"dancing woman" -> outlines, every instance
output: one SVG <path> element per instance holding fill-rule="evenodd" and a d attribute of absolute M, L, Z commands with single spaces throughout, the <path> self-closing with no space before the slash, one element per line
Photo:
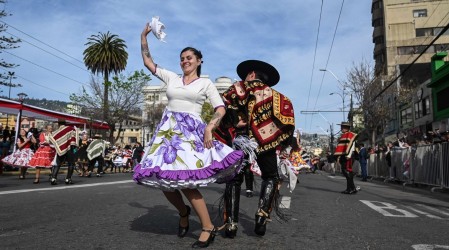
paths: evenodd
<path fill-rule="evenodd" d="M 207 247 L 214 240 L 217 230 L 212 223 L 203 196 L 197 188 L 213 182 L 223 182 L 235 175 L 238 170 L 243 155 L 242 151 L 236 151 L 220 142 L 212 139 L 212 132 L 218 125 L 225 112 L 224 105 L 216 88 L 210 80 L 200 77 L 201 72 L 202 56 L 201 52 L 194 48 L 188 47 L 182 50 L 180 54 L 180 67 L 184 75 L 180 76 L 173 72 L 161 68 L 154 63 L 148 48 L 147 35 L 152 29 L 147 23 L 141 35 L 141 46 L 144 65 L 156 76 L 167 85 L 168 105 L 144 155 L 143 160 L 134 168 L 134 180 L 141 184 L 161 189 L 168 200 L 178 211 L 180 216 L 178 232 L 178 237 L 184 237 L 189 229 L 190 206 L 185 205 L 182 194 L 186 197 L 198 215 L 202 226 L 202 231 L 198 240 L 191 246 L 195 248 Z M 202 107 L 207 98 L 215 109 L 215 114 L 207 126 L 200 116 Z"/>

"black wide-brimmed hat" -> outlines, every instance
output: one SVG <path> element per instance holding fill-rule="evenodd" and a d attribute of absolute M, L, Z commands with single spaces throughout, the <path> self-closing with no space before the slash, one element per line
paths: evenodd
<path fill-rule="evenodd" d="M 257 60 L 247 60 L 242 62 L 237 66 L 237 73 L 239 77 L 243 80 L 244 80 L 249 72 L 254 71 L 260 71 L 266 74 L 268 78 L 267 82 L 264 83 L 271 87 L 275 85 L 279 82 L 280 76 L 276 68 L 269 64 L 265 62 Z"/>
<path fill-rule="evenodd" d="M 351 127 L 351 124 L 348 122 L 341 122 L 341 124 L 336 124 L 339 125 L 343 127 Z"/>

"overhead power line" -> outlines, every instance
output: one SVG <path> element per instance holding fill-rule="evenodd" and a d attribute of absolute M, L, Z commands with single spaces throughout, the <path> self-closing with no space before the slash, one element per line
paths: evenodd
<path fill-rule="evenodd" d="M 81 63 L 84 65 L 84 62 L 81 61 L 74 57 L 46 43 L 30 35 L 23 31 L 22 31 L 15 27 L 1 20 L 0 21 L 1 22 L 2 22 L 8 26 L 29 37 L 49 47 L 68 57 Z"/>
<path fill-rule="evenodd" d="M 344 0 L 343 0 L 341 4 L 340 10 L 336 24 L 331 44 L 326 62 L 324 69 L 325 68 L 326 70 L 330 59 L 333 48 L 334 43 L 338 28 L 344 4 Z M 322 76 L 322 77 L 319 89 L 315 103 L 314 108 L 315 109 L 319 98 L 322 86 L 322 85 L 324 81 L 325 71 Z"/>
<path fill-rule="evenodd" d="M 49 90 L 54 92 L 62 94 L 67 96 L 71 96 L 69 94 L 55 90 L 54 88 L 50 88 L 41 84 L 39 84 L 31 80 L 25 78 L 19 75 L 15 75 L 15 76 L 24 80 L 38 86 Z M 4 70 L 2 71 L 6 72 L 8 71 Z"/>
<path fill-rule="evenodd" d="M 74 66 L 91 74 L 92 73 L 85 68 L 79 66 L 55 54 L 40 47 L 30 42 L 26 41 L 26 40 L 15 35 L 9 32 L 5 31 L 5 33 L 7 33 L 20 39 L 21 39 L 21 41 L 25 42 L 49 54 L 66 62 Z"/>
<path fill-rule="evenodd" d="M 5 50 L 2 52 L 5 52 L 11 55 L 23 60 L 32 64 L 36 66 L 51 72 L 58 75 L 75 82 L 80 84 L 81 85 L 85 85 L 85 84 L 79 81 L 64 75 L 57 72 L 53 70 L 47 68 L 31 61 L 24 58 L 16 55 Z"/>
<path fill-rule="evenodd" d="M 311 95 L 311 91 L 313 80 L 315 64 L 316 59 L 316 55 L 318 44 L 320 30 L 322 15 L 324 1 L 322 0 L 321 3 L 319 19 L 317 31 L 317 33 L 315 45 L 313 61 L 312 68 L 311 76 L 308 93 L 306 109 L 308 109 L 309 105 L 310 95 Z M 307 127 L 307 119 L 306 117 L 305 127 Z"/>

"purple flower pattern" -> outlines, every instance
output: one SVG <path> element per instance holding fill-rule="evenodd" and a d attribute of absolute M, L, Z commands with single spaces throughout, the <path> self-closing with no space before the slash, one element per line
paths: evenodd
<path fill-rule="evenodd" d="M 173 129 L 176 130 L 180 130 L 186 138 L 189 138 L 190 137 L 192 132 L 195 131 L 195 121 L 191 116 L 190 118 L 189 114 L 178 112 L 173 112 L 174 116 L 177 122 Z"/>
<path fill-rule="evenodd" d="M 163 157 L 164 163 L 169 164 L 173 163 L 176 160 L 177 156 L 177 151 L 180 150 L 184 151 L 184 149 L 179 145 L 183 142 L 182 141 L 176 133 L 171 139 L 170 141 L 166 138 L 162 138 L 163 142 L 160 146 L 158 151 L 155 155 L 161 155 L 162 153 Z"/>

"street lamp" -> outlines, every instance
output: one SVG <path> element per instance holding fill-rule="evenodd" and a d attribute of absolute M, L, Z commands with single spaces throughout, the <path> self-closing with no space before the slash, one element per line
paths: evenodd
<path fill-rule="evenodd" d="M 332 73 L 331 74 L 337 81 L 341 86 L 342 88 L 342 94 L 336 93 L 335 92 L 331 93 L 330 94 L 330 95 L 337 94 L 342 98 L 343 106 L 342 113 L 343 111 L 343 121 L 345 121 L 345 113 L 344 109 L 345 105 L 344 106 L 345 94 L 345 86 L 331 70 L 327 69 L 318 69 L 321 71 L 328 72 Z"/>
<path fill-rule="evenodd" d="M 342 99 L 343 106 L 342 107 L 343 117 L 343 121 L 345 121 L 345 106 L 344 95 L 340 94 L 336 92 L 333 92 L 328 95 L 331 95 L 336 94 L 340 96 Z"/>
<path fill-rule="evenodd" d="M 24 97 L 25 99 L 27 96 L 28 95 L 24 93 L 20 93 L 16 95 L 19 97 L 20 106 L 19 109 L 19 113 L 17 119 L 15 135 L 15 140 L 17 140 L 21 126 L 22 113 Z M 14 152 L 16 149 L 16 143 L 14 143 Z"/>
<path fill-rule="evenodd" d="M 9 84 L 6 85 L 10 88 L 9 89 L 8 99 L 11 99 L 11 87 L 22 87 L 22 85 L 20 84 L 12 84 L 12 79 L 15 78 L 13 79 L 17 78 L 13 75 L 15 75 L 15 72 L 8 71 L 9 79 L 10 79 Z M 6 126 L 10 126 L 8 125 L 9 119 L 9 115 L 7 114 Z"/>

